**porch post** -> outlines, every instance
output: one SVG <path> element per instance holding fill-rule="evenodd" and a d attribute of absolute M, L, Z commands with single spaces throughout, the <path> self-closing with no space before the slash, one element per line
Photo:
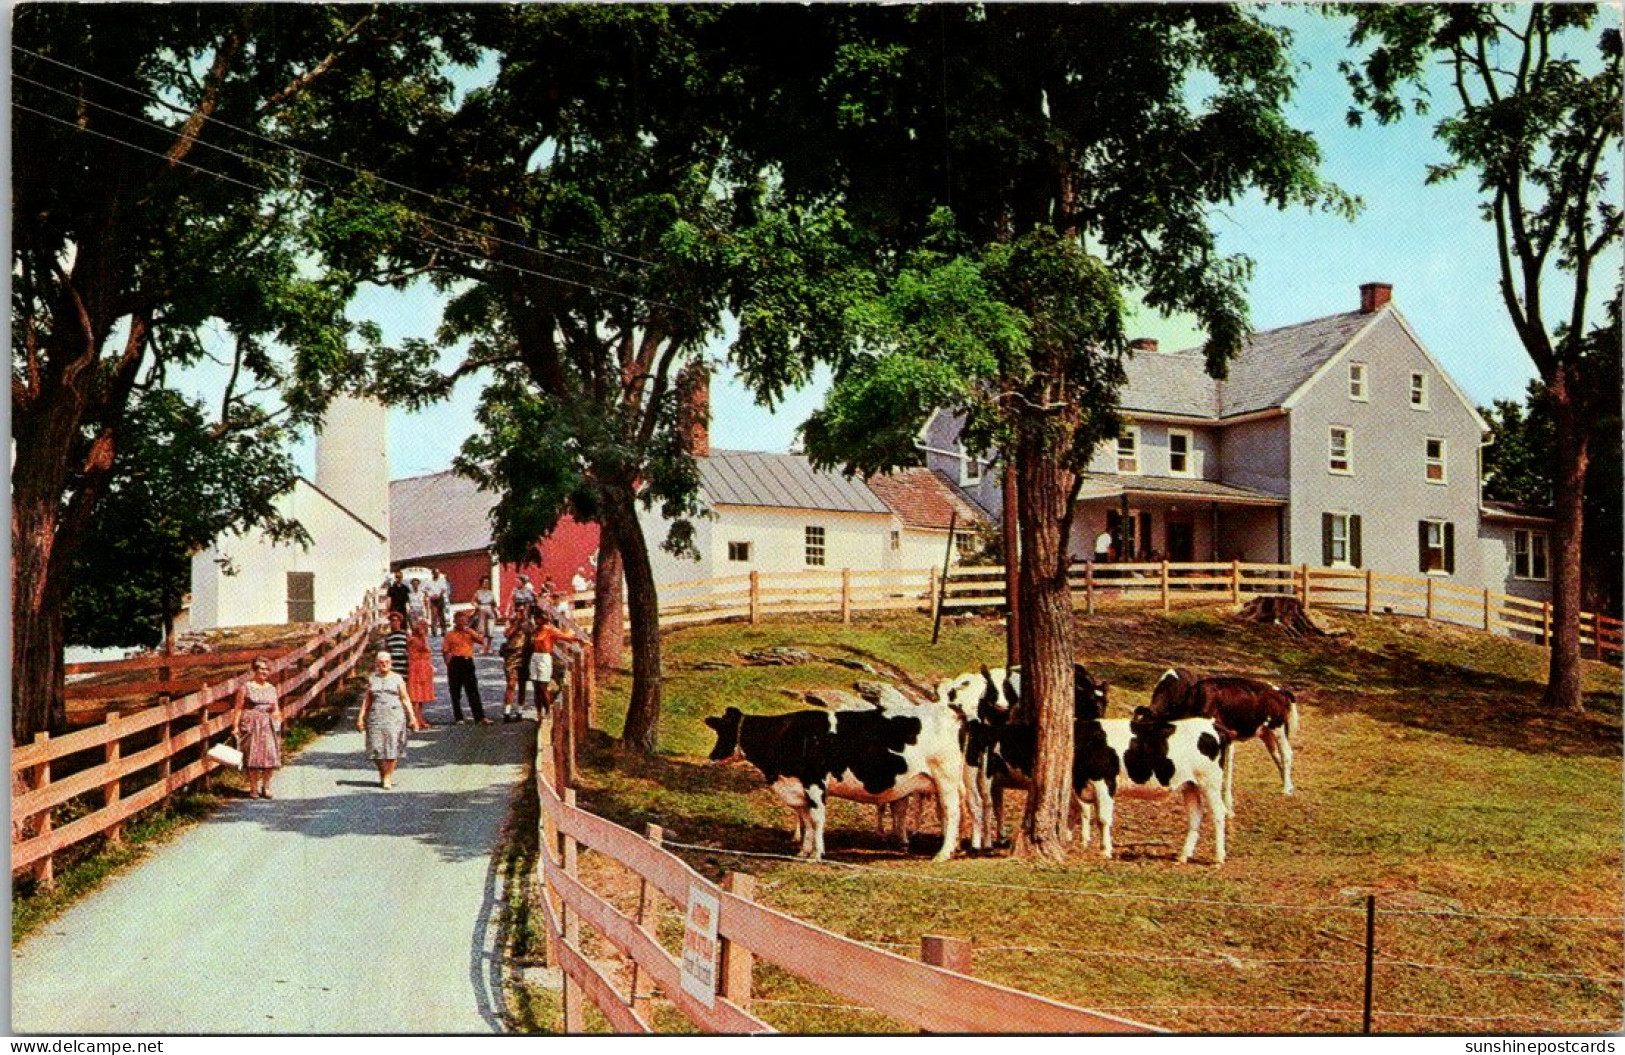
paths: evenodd
<path fill-rule="evenodd" d="M 1215 501 L 1210 503 L 1210 561 L 1215 562 L 1220 561 L 1219 527 L 1220 519 L 1219 504 Z"/>

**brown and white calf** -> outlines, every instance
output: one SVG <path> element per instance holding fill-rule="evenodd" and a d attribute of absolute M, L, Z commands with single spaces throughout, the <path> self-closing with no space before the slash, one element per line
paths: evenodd
<path fill-rule="evenodd" d="M 1282 777 L 1284 795 L 1293 795 L 1292 768 L 1293 755 L 1292 740 L 1298 736 L 1299 714 L 1294 693 L 1279 686 L 1250 678 L 1231 676 L 1199 677 L 1184 668 L 1167 669 L 1155 687 L 1149 709 L 1151 716 L 1166 720 L 1199 717 L 1213 718 L 1227 729 L 1235 742 L 1256 737 L 1264 744 Z M 1225 774 L 1224 800 L 1227 810 L 1233 811 L 1233 745 L 1227 745 L 1223 762 Z"/>

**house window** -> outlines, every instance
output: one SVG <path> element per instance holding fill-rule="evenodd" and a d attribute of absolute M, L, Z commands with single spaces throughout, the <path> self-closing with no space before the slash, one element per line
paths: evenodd
<path fill-rule="evenodd" d="M 901 541 L 901 533 L 897 530 L 893 530 L 889 532 L 890 544 L 890 549 L 896 551 L 900 549 Z"/>
<path fill-rule="evenodd" d="M 1421 520 L 1419 524 L 1419 569 L 1426 574 L 1454 574 L 1454 524 L 1439 520 Z"/>
<path fill-rule="evenodd" d="M 752 545 L 749 541 L 729 541 L 728 546 L 728 561 L 733 562 L 750 562 Z"/>
<path fill-rule="evenodd" d="M 1181 430 L 1170 430 L 1168 434 L 1169 470 L 1172 476 L 1189 477 L 1194 475 L 1192 447 L 1192 433 Z"/>
<path fill-rule="evenodd" d="M 1425 477 L 1428 482 L 1446 484 L 1446 441 L 1441 438 L 1430 438 L 1425 440 Z"/>
<path fill-rule="evenodd" d="M 1117 439 L 1117 453 L 1116 464 L 1118 473 L 1139 474 L 1139 451 L 1140 431 L 1139 427 L 1129 426 L 1124 429 Z"/>
<path fill-rule="evenodd" d="M 971 555 L 975 549 L 976 537 L 973 533 L 956 531 L 954 541 L 956 554 L 962 560 Z"/>
<path fill-rule="evenodd" d="M 824 566 L 826 562 L 826 540 L 824 526 L 808 525 L 805 530 L 805 563 L 809 566 Z"/>
<path fill-rule="evenodd" d="M 293 623 L 308 623 L 316 621 L 315 608 L 314 572 L 291 572 L 286 573 L 288 622 Z"/>
<path fill-rule="evenodd" d="M 980 459 L 967 455 L 962 458 L 961 466 L 960 483 L 967 486 L 976 485 L 982 480 L 983 466 Z"/>
<path fill-rule="evenodd" d="M 1345 427 L 1331 426 L 1329 436 L 1329 471 L 1342 474 L 1352 474 L 1352 431 Z"/>
<path fill-rule="evenodd" d="M 1420 372 L 1411 373 L 1410 394 L 1410 404 L 1413 409 L 1422 410 L 1427 410 L 1429 406 L 1428 391 L 1428 374 Z"/>
<path fill-rule="evenodd" d="M 1349 399 L 1356 401 L 1368 401 L 1366 386 L 1366 364 L 1350 362 L 1348 368 Z"/>
<path fill-rule="evenodd" d="M 1361 519 L 1359 515 L 1344 513 L 1322 513 L 1323 541 L 1323 564 L 1328 567 L 1362 567 Z"/>
<path fill-rule="evenodd" d="M 1548 546 L 1548 537 L 1546 533 L 1517 528 L 1514 532 L 1514 578 L 1544 581 L 1549 579 Z"/>

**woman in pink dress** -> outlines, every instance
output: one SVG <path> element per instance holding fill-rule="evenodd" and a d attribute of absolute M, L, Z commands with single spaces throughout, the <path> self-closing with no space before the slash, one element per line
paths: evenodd
<path fill-rule="evenodd" d="M 425 620 L 418 620 L 414 625 L 408 641 L 408 669 L 406 673 L 408 690 L 414 709 L 416 721 L 419 726 L 428 726 L 423 711 L 424 705 L 434 698 L 434 679 L 433 656 L 429 635 L 429 625 Z"/>
<path fill-rule="evenodd" d="M 251 677 L 239 689 L 235 699 L 232 729 L 243 756 L 250 798 L 272 798 L 270 783 L 276 769 L 280 768 L 280 734 L 282 718 L 276 685 L 269 678 L 269 660 L 255 659 Z"/>

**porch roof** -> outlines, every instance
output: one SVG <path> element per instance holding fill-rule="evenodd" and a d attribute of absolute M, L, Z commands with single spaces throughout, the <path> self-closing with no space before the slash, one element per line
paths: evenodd
<path fill-rule="evenodd" d="M 1177 498 L 1204 500 L 1234 505 L 1284 506 L 1288 500 L 1282 496 L 1201 479 L 1122 475 L 1086 471 L 1079 495 L 1080 502 L 1123 496 Z"/>

